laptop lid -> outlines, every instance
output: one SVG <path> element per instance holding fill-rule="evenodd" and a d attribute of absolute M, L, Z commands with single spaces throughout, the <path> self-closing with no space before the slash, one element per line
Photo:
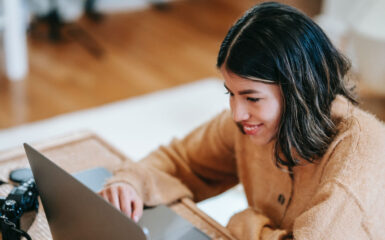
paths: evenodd
<path fill-rule="evenodd" d="M 122 239 L 145 240 L 146 237 L 141 228 L 134 222 L 91 190 L 30 146 L 28 144 L 24 144 L 25 149 L 43 205 L 52 235 L 54 240 L 82 240 L 86 239 L 99 240 L 111 239 L 118 240 Z"/>

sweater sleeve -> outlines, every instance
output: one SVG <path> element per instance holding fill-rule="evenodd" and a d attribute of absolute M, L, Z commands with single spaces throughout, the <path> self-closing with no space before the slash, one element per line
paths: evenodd
<path fill-rule="evenodd" d="M 107 186 L 115 182 L 126 182 L 132 185 L 143 199 L 145 205 L 151 206 L 163 203 L 164 204 L 170 203 L 182 197 L 192 197 L 196 202 L 218 194 L 237 184 L 238 182 L 234 150 L 234 135 L 237 130 L 235 124 L 232 120 L 228 111 L 224 111 L 215 118 L 199 127 L 182 139 L 175 139 L 167 146 L 162 146 L 137 163 L 127 162 L 116 171 L 113 178 L 108 181 Z"/>

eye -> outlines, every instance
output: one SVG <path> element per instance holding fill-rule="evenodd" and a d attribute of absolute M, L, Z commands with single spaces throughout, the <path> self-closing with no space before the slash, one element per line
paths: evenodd
<path fill-rule="evenodd" d="M 253 98 L 247 97 L 247 101 L 253 102 L 257 102 L 260 101 L 261 98 Z"/>
<path fill-rule="evenodd" d="M 227 94 L 231 96 L 231 97 L 235 95 L 234 94 L 228 91 L 224 93 Z"/>

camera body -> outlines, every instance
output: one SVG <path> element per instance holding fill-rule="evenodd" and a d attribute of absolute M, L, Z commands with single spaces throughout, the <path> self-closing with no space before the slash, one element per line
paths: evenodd
<path fill-rule="evenodd" d="M 20 229 L 21 221 L 20 222 L 23 213 L 31 211 L 35 211 L 37 212 L 39 204 L 38 199 L 38 193 L 36 185 L 33 178 L 28 180 L 13 188 L 6 198 L 0 196 L 0 223 L 2 235 L 3 240 L 20 240 L 20 234 L 19 234 L 11 228 Z"/>

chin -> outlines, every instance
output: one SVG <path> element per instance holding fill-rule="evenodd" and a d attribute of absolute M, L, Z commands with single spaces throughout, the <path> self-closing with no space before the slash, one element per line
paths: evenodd
<path fill-rule="evenodd" d="M 266 145 L 272 142 L 273 140 L 273 138 L 268 138 L 257 136 L 249 136 L 250 140 L 256 145 L 261 146 Z"/>

